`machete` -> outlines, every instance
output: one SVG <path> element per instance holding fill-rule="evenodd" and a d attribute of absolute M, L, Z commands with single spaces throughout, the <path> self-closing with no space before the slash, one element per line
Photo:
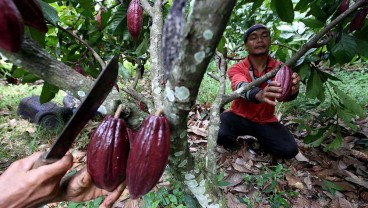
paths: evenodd
<path fill-rule="evenodd" d="M 42 155 L 36 162 L 33 167 L 34 169 L 43 165 L 52 163 L 62 158 L 66 153 L 72 145 L 75 139 L 83 128 L 94 115 L 100 106 L 106 98 L 112 89 L 116 82 L 117 77 L 118 73 L 118 55 L 115 55 L 105 69 L 101 72 L 90 91 L 66 125 L 63 130 L 58 136 L 56 140 L 48 151 Z"/>

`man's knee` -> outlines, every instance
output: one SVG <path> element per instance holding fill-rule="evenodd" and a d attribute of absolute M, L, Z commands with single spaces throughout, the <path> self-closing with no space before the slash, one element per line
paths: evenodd
<path fill-rule="evenodd" d="M 282 149 L 283 150 L 279 153 L 279 157 L 283 158 L 284 159 L 291 159 L 295 157 L 298 153 L 299 151 L 297 145 L 290 145 L 286 147 Z"/>

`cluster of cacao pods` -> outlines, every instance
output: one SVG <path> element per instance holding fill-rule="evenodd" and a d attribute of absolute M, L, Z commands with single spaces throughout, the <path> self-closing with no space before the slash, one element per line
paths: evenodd
<path fill-rule="evenodd" d="M 127 22 L 128 30 L 132 37 L 133 37 L 134 41 L 138 41 L 142 29 L 143 21 L 143 9 L 141 5 L 139 0 L 131 0 L 131 1 L 128 8 L 127 15 Z"/>
<path fill-rule="evenodd" d="M 286 99 L 289 95 L 291 90 L 292 84 L 292 71 L 289 66 L 285 65 L 282 65 L 280 69 L 275 76 L 275 81 L 279 82 L 281 85 L 282 90 L 281 95 L 279 98 L 276 99 L 279 101 L 285 101 Z"/>
<path fill-rule="evenodd" d="M 114 117 L 109 116 L 104 119 L 91 136 L 87 151 L 87 170 L 96 186 L 109 191 L 113 190 L 126 179 L 129 190 L 130 197 L 134 199 L 144 195 L 152 189 L 161 177 L 167 164 L 169 153 L 170 131 L 169 125 L 167 119 L 159 113 L 155 115 L 148 116 L 143 122 L 137 133 L 126 127 L 124 120 L 118 118 L 121 110 L 121 105 Z"/>
<path fill-rule="evenodd" d="M 40 31 L 41 32 L 46 33 L 48 29 L 43 16 L 42 10 L 37 0 L 1 0 L 0 3 L 0 47 L 10 52 L 18 52 L 20 49 L 23 41 L 24 31 L 24 25 L 32 27 Z"/>

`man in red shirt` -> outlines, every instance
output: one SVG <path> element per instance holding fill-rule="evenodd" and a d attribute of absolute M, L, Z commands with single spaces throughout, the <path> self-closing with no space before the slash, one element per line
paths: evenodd
<path fill-rule="evenodd" d="M 282 125 L 274 115 L 276 102 L 275 99 L 281 96 L 281 85 L 276 81 L 269 80 L 254 88 L 245 93 L 244 96 L 233 101 L 230 110 L 221 114 L 221 123 L 217 143 L 231 149 L 237 148 L 236 140 L 238 136 L 249 135 L 256 137 L 262 148 L 276 157 L 288 159 L 293 158 L 298 152 L 298 148 L 293 136 L 284 125 Z M 232 89 L 235 90 L 249 83 L 273 69 L 282 63 L 273 59 L 269 55 L 269 50 L 271 43 L 270 32 L 268 28 L 261 24 L 256 24 L 249 28 L 244 35 L 244 42 L 248 55 L 245 59 L 234 65 L 228 70 L 228 75 L 230 79 Z M 292 88 L 289 97 L 285 100 L 289 101 L 294 99 L 298 96 L 300 79 L 297 73 L 294 72 L 292 76 Z"/>

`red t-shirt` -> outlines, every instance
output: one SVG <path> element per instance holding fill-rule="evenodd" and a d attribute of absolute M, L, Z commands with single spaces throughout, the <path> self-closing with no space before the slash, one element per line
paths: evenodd
<path fill-rule="evenodd" d="M 246 118 L 254 122 L 261 123 L 277 122 L 278 120 L 274 114 L 275 106 L 269 104 L 261 103 L 256 103 L 248 101 L 243 98 L 236 98 L 232 103 L 231 108 L 229 111 Z M 253 81 L 249 72 L 250 64 L 247 56 L 245 59 L 232 66 L 228 71 L 228 75 L 230 79 L 231 83 L 232 90 L 236 90 L 236 86 L 241 82 L 245 82 L 249 83 Z M 273 69 L 281 63 L 281 62 L 275 60 L 269 57 L 267 68 L 267 73 Z M 263 76 L 266 72 L 259 73 L 257 69 L 254 69 L 254 73 L 255 77 L 259 77 Z M 268 84 L 265 82 L 261 84 L 260 88 L 264 89 Z"/>

